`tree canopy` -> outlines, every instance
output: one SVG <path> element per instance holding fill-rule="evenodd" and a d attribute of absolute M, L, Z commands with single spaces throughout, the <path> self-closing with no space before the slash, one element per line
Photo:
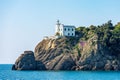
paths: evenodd
<path fill-rule="evenodd" d="M 113 25 L 111 20 L 109 20 L 109 21 L 101 25 L 97 26 L 92 25 L 89 27 L 80 27 L 76 28 L 76 32 L 78 36 L 84 38 L 85 40 L 89 39 L 91 35 L 96 34 L 98 36 L 98 40 L 101 45 L 102 43 L 102 45 L 113 53 L 113 55 L 117 55 L 120 54 L 120 22 L 114 26 Z"/>

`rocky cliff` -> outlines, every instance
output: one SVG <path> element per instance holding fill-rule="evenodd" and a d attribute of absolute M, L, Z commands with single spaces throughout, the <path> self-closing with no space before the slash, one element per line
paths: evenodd
<path fill-rule="evenodd" d="M 84 27 L 80 27 L 76 28 L 76 37 L 63 37 L 56 39 L 43 39 L 35 48 L 34 52 L 30 51 L 26 51 L 18 58 L 13 66 L 12 70 L 120 70 L 120 24 L 118 24 L 115 26 L 113 26 L 111 22 L 109 22 L 99 26 L 93 26 L 93 25 L 88 28 Z"/>
<path fill-rule="evenodd" d="M 35 48 L 34 54 L 32 51 L 25 51 L 16 61 L 14 67 L 13 65 L 13 70 L 120 70 L 120 63 L 119 59 L 115 56 L 110 54 L 111 52 L 106 48 L 102 45 L 100 43 L 98 40 L 98 37 L 95 35 L 91 37 L 91 38 L 86 41 L 82 41 L 78 38 L 74 37 L 65 37 L 57 39 L 45 39 L 40 42 Z"/>

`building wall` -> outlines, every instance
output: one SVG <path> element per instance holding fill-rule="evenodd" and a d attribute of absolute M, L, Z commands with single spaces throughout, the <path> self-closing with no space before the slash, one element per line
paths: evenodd
<path fill-rule="evenodd" d="M 56 25 L 55 28 L 55 34 L 60 31 L 59 30 L 60 25 Z"/>
<path fill-rule="evenodd" d="M 55 33 L 58 33 L 56 32 L 60 33 L 60 36 L 75 36 L 75 27 L 71 26 L 65 26 L 62 24 L 60 25 L 56 25 L 55 29 Z"/>
<path fill-rule="evenodd" d="M 71 27 L 67 26 L 69 27 L 64 27 L 64 31 L 63 32 L 65 36 L 75 36 L 75 27 Z"/>
<path fill-rule="evenodd" d="M 64 36 L 63 30 L 64 30 L 62 23 L 60 26 L 60 35 L 63 36 Z"/>

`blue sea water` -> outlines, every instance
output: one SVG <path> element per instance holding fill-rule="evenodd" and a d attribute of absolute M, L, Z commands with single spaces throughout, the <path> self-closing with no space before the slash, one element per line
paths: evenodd
<path fill-rule="evenodd" d="M 12 71 L 11 69 L 12 65 L 8 64 L 0 64 L 0 80 L 120 80 L 120 72 L 116 71 Z"/>

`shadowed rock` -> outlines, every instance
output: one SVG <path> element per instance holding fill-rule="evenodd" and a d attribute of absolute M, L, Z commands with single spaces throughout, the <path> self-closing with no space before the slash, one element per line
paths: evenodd
<path fill-rule="evenodd" d="M 37 65 L 36 67 L 37 62 L 35 60 L 34 53 L 31 51 L 24 51 L 23 55 L 22 53 L 21 55 L 16 61 L 12 68 L 12 70 L 36 70 L 36 69 L 40 70 L 44 70 L 45 68 L 45 66 L 41 63 L 39 64 L 41 64 L 38 69 Z"/>

